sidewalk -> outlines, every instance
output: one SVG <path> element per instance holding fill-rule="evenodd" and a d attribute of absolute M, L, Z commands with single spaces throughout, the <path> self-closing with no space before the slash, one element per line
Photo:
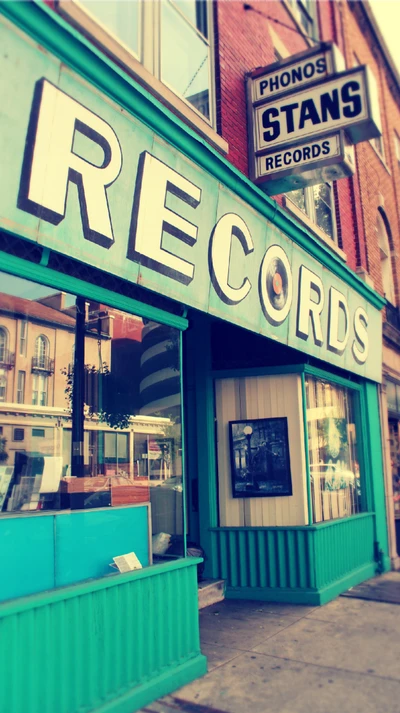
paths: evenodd
<path fill-rule="evenodd" d="M 341 597 L 321 608 L 253 602 L 225 601 L 200 611 L 202 651 L 208 657 L 209 671 L 204 677 L 180 689 L 173 694 L 144 708 L 143 713 L 337 713 L 400 713 L 400 609 L 398 605 L 345 597 Z"/>

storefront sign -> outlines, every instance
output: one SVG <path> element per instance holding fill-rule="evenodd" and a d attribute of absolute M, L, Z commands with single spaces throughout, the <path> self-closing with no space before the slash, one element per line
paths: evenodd
<path fill-rule="evenodd" d="M 1 75 L 2 108 L 0 119 L 2 162 L 6 167 L 0 193 L 0 226 L 4 229 L 188 305 L 261 334 L 343 368 L 379 381 L 381 377 L 381 315 L 369 303 L 296 245 L 287 236 L 218 182 L 219 181 L 158 138 L 150 129 L 97 92 L 50 55 L 45 55 L 3 26 L 0 36 L 8 70 Z"/>
<path fill-rule="evenodd" d="M 279 63 L 255 70 L 249 74 L 247 79 L 250 169 L 252 179 L 271 195 L 318 183 L 324 180 L 334 180 L 351 175 L 354 171 L 350 145 L 381 135 L 380 116 L 375 79 L 366 66 L 358 67 L 346 72 L 342 71 L 344 63 L 339 51 L 333 44 L 323 44 L 317 47 L 289 58 Z M 341 136 L 340 145 L 332 139 L 328 148 L 326 143 L 322 147 L 322 139 L 326 139 L 327 134 Z"/>
<path fill-rule="evenodd" d="M 345 129 L 353 144 L 358 143 L 381 135 L 379 110 L 377 103 L 371 103 L 371 87 L 373 80 L 367 67 L 363 66 L 345 72 L 294 93 L 289 94 L 255 107 L 254 116 L 255 148 L 256 152 L 265 149 L 278 146 L 301 138 L 310 137 L 314 139 L 323 133 L 341 128 Z"/>

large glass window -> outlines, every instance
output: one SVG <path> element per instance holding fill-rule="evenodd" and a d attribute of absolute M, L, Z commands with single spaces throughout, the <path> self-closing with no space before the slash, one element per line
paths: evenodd
<path fill-rule="evenodd" d="M 146 543 L 153 542 L 144 558 L 145 563 L 157 558 L 174 557 L 183 554 L 183 499 L 180 382 L 180 331 L 75 295 L 61 293 L 27 281 L 0 273 L 1 280 L 0 307 L 3 332 L 12 343 L 18 343 L 22 324 L 26 325 L 26 356 L 15 354 L 15 394 L 7 400 L 14 398 L 19 408 L 0 407 L 0 511 L 5 517 L 9 513 L 51 511 L 56 515 L 68 511 L 148 506 L 152 516 L 145 519 Z M 7 370 L 0 368 L 0 403 L 6 400 Z M 31 403 L 24 406 L 26 389 L 32 396 Z M 125 554 L 116 548 L 115 556 Z M 104 564 L 106 572 L 110 563 L 107 559 Z"/>
<path fill-rule="evenodd" d="M 211 98 L 211 60 L 208 23 L 208 0 L 126 0 L 117 2 L 109 0 L 81 0 L 80 4 L 93 20 L 97 22 L 101 30 L 115 40 L 114 45 L 106 44 L 118 57 L 118 43 L 122 44 L 148 71 L 186 101 L 211 123 L 212 119 Z M 80 21 L 99 43 L 105 44 L 104 36 L 97 32 L 93 23 L 89 26 L 85 21 L 85 16 L 80 16 Z M 65 2 L 60 5 L 63 12 L 70 13 L 69 2 Z"/>
<path fill-rule="evenodd" d="M 308 376 L 306 380 L 308 436 L 308 444 L 313 513 L 313 522 L 317 522 L 346 517 L 361 511 L 361 492 L 359 460 L 355 414 L 357 393 L 345 387 L 337 385 L 325 380 Z"/>
<path fill-rule="evenodd" d="M 5 363 L 7 344 L 7 333 L 5 329 L 1 327 L 0 328 L 0 363 Z"/>
<path fill-rule="evenodd" d="M 25 371 L 18 371 L 17 392 L 17 403 L 22 404 L 24 403 L 25 399 L 25 378 L 26 376 Z"/>
<path fill-rule="evenodd" d="M 380 255 L 380 260 L 382 276 L 382 281 L 386 299 L 392 304 L 396 304 L 394 281 L 391 258 L 390 239 L 390 228 L 385 214 L 380 208 L 377 215 L 376 229 Z"/>
<path fill-rule="evenodd" d="M 336 241 L 335 211 L 334 202 L 334 191 L 332 183 L 322 183 L 314 186 L 302 189 L 297 189 L 286 194 L 288 199 L 302 211 L 307 215 L 309 219 L 331 239 Z"/>

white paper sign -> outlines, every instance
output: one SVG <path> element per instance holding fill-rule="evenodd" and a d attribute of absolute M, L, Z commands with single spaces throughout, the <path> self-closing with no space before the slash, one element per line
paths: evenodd
<path fill-rule="evenodd" d="M 120 572 L 123 573 L 134 570 L 143 568 L 139 560 L 134 552 L 133 552 L 119 556 L 113 558 L 114 563 Z"/>

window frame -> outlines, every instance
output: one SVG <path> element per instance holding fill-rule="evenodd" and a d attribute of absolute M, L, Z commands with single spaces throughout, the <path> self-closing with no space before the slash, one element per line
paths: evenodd
<path fill-rule="evenodd" d="M 313 366 L 305 365 L 302 375 L 302 390 L 304 406 L 305 410 L 307 405 L 305 381 L 307 377 L 330 382 L 333 386 L 343 387 L 349 390 L 354 397 L 354 423 L 357 435 L 357 455 L 359 467 L 361 490 L 361 498 L 360 503 L 361 509 L 360 513 L 350 515 L 347 519 L 368 513 L 373 509 L 371 499 L 370 487 L 371 475 L 369 461 L 366 449 L 366 444 L 368 440 L 366 437 L 366 421 L 365 384 L 354 382 L 335 374 Z M 311 501 L 311 489 L 309 455 L 308 448 L 305 448 L 306 460 L 307 481 L 309 516 L 309 524 L 312 525 L 313 511 Z M 308 423 L 305 416 L 304 425 L 304 434 L 305 442 L 307 445 L 309 438 Z M 320 525 L 323 523 L 314 523 Z"/>
<path fill-rule="evenodd" d="M 332 203 L 331 209 L 332 219 L 333 235 L 331 236 L 327 233 L 318 224 L 316 220 L 316 214 L 314 192 L 314 186 L 308 186 L 303 188 L 305 203 L 305 210 L 299 207 L 295 201 L 291 197 L 292 190 L 284 194 L 284 206 L 302 220 L 321 238 L 338 251 L 345 260 L 347 258 L 339 247 L 338 242 L 337 219 L 335 196 L 335 181 L 330 182 L 323 182 L 331 187 Z"/>
<path fill-rule="evenodd" d="M 228 153 L 228 144 L 216 131 L 216 93 L 213 22 L 212 1 L 206 0 L 209 54 L 209 88 L 210 116 L 209 120 L 183 97 L 174 91 L 159 78 L 160 54 L 160 3 L 152 0 L 140 0 L 143 5 L 141 34 L 146 37 L 147 27 L 152 28 L 151 32 L 158 37 L 157 42 L 151 41 L 150 43 L 139 40 L 139 57 L 96 19 L 79 0 L 57 0 L 56 8 L 59 14 L 98 47 L 115 61 L 140 84 L 188 125 L 202 134 L 219 152 Z M 178 7 L 173 5 L 175 11 L 185 17 Z M 189 20 L 185 20 L 192 26 Z"/>
<path fill-rule="evenodd" d="M 396 289 L 395 272 L 392 263 L 392 248 L 391 243 L 392 239 L 389 221 L 385 212 L 382 207 L 378 207 L 376 221 L 376 225 L 377 243 L 379 251 L 380 261 L 380 266 L 383 290 L 385 289 L 385 285 L 389 280 L 390 286 L 390 292 L 388 295 L 384 292 L 386 300 L 394 307 L 397 305 L 396 294 Z M 382 225 L 382 231 L 379 230 L 379 225 Z"/>
<path fill-rule="evenodd" d="M 32 380 L 32 405 L 42 407 L 46 407 L 48 404 L 48 391 L 49 383 L 48 374 L 40 372 L 34 372 Z M 40 403 L 43 393 L 45 396 L 45 403 Z M 34 394 L 36 394 L 36 400 L 34 399 Z"/>
<path fill-rule="evenodd" d="M 310 45 L 315 41 L 319 42 L 319 26 L 317 8 L 317 3 L 313 4 L 314 13 L 312 15 L 309 11 L 304 0 L 282 0 L 282 2 L 291 16 L 306 41 Z M 312 33 L 306 30 L 303 21 L 304 17 L 311 25 Z"/>
<path fill-rule="evenodd" d="M 6 403 L 7 401 L 7 370 L 4 368 L 0 367 L 0 403 Z M 4 379 L 4 385 L 1 384 Z"/>
<path fill-rule="evenodd" d="M 8 331 L 5 327 L 1 325 L 0 328 L 0 363 L 4 363 L 6 358 L 8 346 Z"/>
<path fill-rule="evenodd" d="M 20 321 L 20 330 L 19 351 L 19 355 L 25 357 L 26 357 L 27 353 L 27 345 L 28 325 L 28 321 L 29 320 L 25 319 Z"/>
<path fill-rule="evenodd" d="M 400 137 L 396 130 L 395 132 L 394 130 L 394 146 L 396 161 L 398 166 L 400 167 Z"/>
<path fill-rule="evenodd" d="M 25 370 L 19 370 L 17 376 L 17 404 L 24 404 L 25 402 L 26 377 L 26 373 Z"/>

